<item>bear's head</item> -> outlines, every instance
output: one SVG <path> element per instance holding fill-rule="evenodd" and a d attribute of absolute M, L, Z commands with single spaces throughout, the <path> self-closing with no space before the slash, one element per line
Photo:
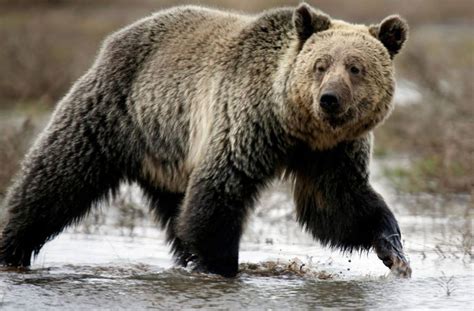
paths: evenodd
<path fill-rule="evenodd" d="M 407 38 L 408 27 L 406 22 L 398 16 L 388 16 L 380 24 L 370 26 L 349 24 L 339 20 L 335 20 L 303 3 L 294 11 L 293 20 L 297 53 L 293 60 L 287 83 L 287 88 L 292 121 L 296 135 L 310 143 L 314 148 L 321 149 L 330 148 L 341 141 L 355 138 L 371 130 L 388 116 L 393 107 L 392 100 L 395 84 L 393 62 L 394 56 L 399 52 Z"/>

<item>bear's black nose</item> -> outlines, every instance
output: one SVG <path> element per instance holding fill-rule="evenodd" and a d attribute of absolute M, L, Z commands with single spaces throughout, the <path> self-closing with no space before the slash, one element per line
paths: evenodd
<path fill-rule="evenodd" d="M 337 97 L 334 93 L 325 93 L 321 95 L 320 100 L 320 105 L 325 112 L 330 113 L 334 113 L 339 111 L 340 109 L 340 105 L 339 101 Z"/>

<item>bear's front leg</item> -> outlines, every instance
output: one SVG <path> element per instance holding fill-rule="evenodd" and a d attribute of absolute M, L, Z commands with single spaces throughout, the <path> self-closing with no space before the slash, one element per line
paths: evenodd
<path fill-rule="evenodd" d="M 369 136 L 356 140 L 342 143 L 331 150 L 321 151 L 312 151 L 304 147 L 297 149 L 290 164 L 290 169 L 294 179 L 295 199 L 298 221 L 316 238 L 326 245 L 349 251 L 374 248 L 379 258 L 398 276 L 407 277 L 411 276 L 411 268 L 403 253 L 400 229 L 394 216 L 381 196 L 374 191 L 369 182 L 369 166 L 371 144 L 371 140 Z"/>
<path fill-rule="evenodd" d="M 178 221 L 176 233 L 193 255 L 192 259 L 196 266 L 195 270 L 217 274 L 227 277 L 234 277 L 238 271 L 238 260 L 239 244 L 245 219 L 255 200 L 261 182 L 240 171 L 230 160 L 228 156 L 220 159 L 212 160 L 198 168 L 192 175 Z"/>

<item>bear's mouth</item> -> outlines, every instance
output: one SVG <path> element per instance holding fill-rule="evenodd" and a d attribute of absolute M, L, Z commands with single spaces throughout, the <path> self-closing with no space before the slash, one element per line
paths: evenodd
<path fill-rule="evenodd" d="M 324 121 L 328 123 L 333 129 L 339 128 L 346 124 L 352 119 L 354 114 L 352 109 L 350 109 L 338 114 L 324 114 Z"/>

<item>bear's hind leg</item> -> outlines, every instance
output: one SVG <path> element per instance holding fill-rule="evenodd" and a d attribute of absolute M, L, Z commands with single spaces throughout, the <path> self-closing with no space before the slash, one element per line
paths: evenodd
<path fill-rule="evenodd" d="M 50 126 L 31 150 L 26 158 L 15 182 L 9 191 L 5 200 L 5 206 L 8 210 L 8 221 L 3 231 L 0 242 L 0 265 L 15 266 L 29 266 L 32 255 L 37 255 L 44 244 L 62 231 L 64 227 L 80 220 L 87 212 L 93 204 L 116 190 L 122 177 L 120 171 L 116 168 L 114 160 L 108 158 L 93 133 L 94 126 L 87 125 L 87 121 L 72 123 L 67 127 L 62 126 L 68 116 L 62 116 L 60 120 Z"/>

